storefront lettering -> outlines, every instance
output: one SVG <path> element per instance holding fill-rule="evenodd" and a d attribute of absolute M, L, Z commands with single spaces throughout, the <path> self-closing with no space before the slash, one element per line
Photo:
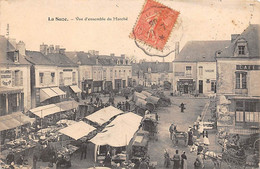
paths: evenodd
<path fill-rule="evenodd" d="M 12 82 L 12 74 L 11 70 L 2 70 L 0 71 L 1 77 L 0 75 L 1 79 L 1 84 L 5 86 L 10 86 Z"/>
<path fill-rule="evenodd" d="M 214 72 L 214 70 L 205 70 L 205 72 Z"/>
<path fill-rule="evenodd" d="M 236 65 L 236 70 L 260 70 L 260 65 Z"/>

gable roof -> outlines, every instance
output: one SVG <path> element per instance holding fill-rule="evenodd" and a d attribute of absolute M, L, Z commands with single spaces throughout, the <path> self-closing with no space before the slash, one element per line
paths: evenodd
<path fill-rule="evenodd" d="M 19 59 L 18 63 L 16 63 L 12 60 L 8 58 L 8 53 L 6 52 L 14 51 L 16 50 L 14 46 L 3 36 L 0 36 L 0 64 L 6 64 L 13 65 L 11 64 L 19 65 L 23 64 L 24 66 L 24 64 L 28 65 L 30 64 L 26 61 L 25 56 L 23 56 L 19 54 Z M 7 48 L 8 46 L 9 50 Z"/>
<path fill-rule="evenodd" d="M 243 38 L 244 39 L 245 39 L 248 45 L 249 57 L 260 57 L 260 25 L 256 24 L 250 24 L 232 43 L 231 41 L 229 45 L 226 49 L 225 47 L 218 56 L 219 57 L 230 57 L 234 56 L 234 51 L 236 47 L 237 43 L 238 40 Z"/>
<path fill-rule="evenodd" d="M 51 65 L 55 66 L 55 64 L 49 59 L 40 52 L 36 51 L 26 51 L 26 59 L 31 63 L 35 65 Z"/>
<path fill-rule="evenodd" d="M 172 72 L 172 69 L 170 64 L 172 63 L 168 62 L 141 62 L 143 63 L 132 64 L 132 68 L 133 72 L 132 74 L 138 74 L 138 71 L 142 71 L 144 73 L 148 73 L 148 69 L 151 68 L 151 73 L 162 73 L 166 72 L 168 73 Z"/>
<path fill-rule="evenodd" d="M 64 54 L 58 53 L 49 53 L 46 57 L 53 62 L 56 66 L 65 67 L 76 67 L 79 66 L 75 63 L 69 58 Z"/>
<path fill-rule="evenodd" d="M 216 51 L 223 49 L 229 45 L 231 41 L 227 40 L 223 40 L 225 41 L 190 41 L 186 43 L 186 44 L 177 56 L 173 62 L 214 62 L 216 61 L 215 56 Z"/>

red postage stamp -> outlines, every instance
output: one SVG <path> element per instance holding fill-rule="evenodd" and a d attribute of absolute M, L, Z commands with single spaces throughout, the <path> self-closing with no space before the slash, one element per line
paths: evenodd
<path fill-rule="evenodd" d="M 168 39 L 177 19 L 179 14 L 179 12 L 172 9 L 153 0 L 146 0 L 146 2 L 140 14 L 136 24 L 130 36 L 130 37 L 136 39 L 134 40 L 140 41 L 158 50 L 162 51 Z"/>

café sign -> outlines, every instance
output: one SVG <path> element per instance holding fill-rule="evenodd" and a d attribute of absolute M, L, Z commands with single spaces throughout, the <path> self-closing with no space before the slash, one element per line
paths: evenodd
<path fill-rule="evenodd" d="M 260 70 L 260 65 L 236 65 L 236 70 Z"/>
<path fill-rule="evenodd" d="M 1 85 L 6 86 L 11 86 L 12 80 L 12 74 L 11 70 L 1 70 L 0 73 L 1 81 Z"/>

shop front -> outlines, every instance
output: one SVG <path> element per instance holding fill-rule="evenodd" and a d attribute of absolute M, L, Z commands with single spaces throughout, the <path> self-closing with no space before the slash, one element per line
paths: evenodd
<path fill-rule="evenodd" d="M 104 89 L 105 93 L 110 93 L 113 89 L 112 81 L 105 81 L 104 85 Z"/>
<path fill-rule="evenodd" d="M 97 93 L 98 92 L 102 92 L 103 88 L 103 81 L 93 81 L 93 92 Z"/>
<path fill-rule="evenodd" d="M 90 80 L 84 80 L 83 85 L 82 83 L 83 89 L 83 90 L 86 94 L 90 94 L 92 92 L 93 80 L 92 79 Z"/>
<path fill-rule="evenodd" d="M 195 81 L 192 80 L 194 79 L 180 79 L 177 83 L 177 91 L 181 92 L 182 93 L 187 94 L 192 92 L 195 91 Z"/>
<path fill-rule="evenodd" d="M 122 85 L 121 84 L 122 82 L 121 81 L 123 80 L 119 79 L 115 79 L 115 88 L 118 92 L 120 90 Z"/>

